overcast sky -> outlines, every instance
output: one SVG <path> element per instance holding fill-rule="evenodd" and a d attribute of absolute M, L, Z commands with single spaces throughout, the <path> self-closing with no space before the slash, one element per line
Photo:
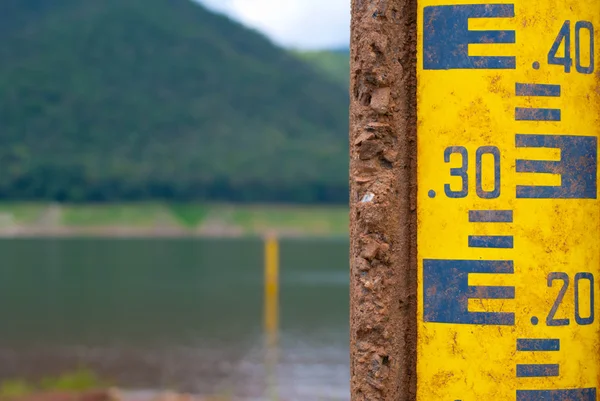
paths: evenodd
<path fill-rule="evenodd" d="M 210 8 L 224 13 L 246 25 L 254 28 L 264 33 L 275 42 L 286 47 L 302 49 L 323 49 L 347 46 L 349 42 L 350 0 L 197 0 Z"/>

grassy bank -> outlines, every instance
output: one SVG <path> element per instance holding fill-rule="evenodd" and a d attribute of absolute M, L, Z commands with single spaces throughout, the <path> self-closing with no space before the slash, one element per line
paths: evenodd
<path fill-rule="evenodd" d="M 182 235 L 221 236 L 240 236 L 261 235 L 268 232 L 274 232 L 284 236 L 345 236 L 348 232 L 348 211 L 347 207 L 325 206 L 252 205 L 218 204 L 179 204 L 145 203 L 81 205 L 28 203 L 0 203 L 0 235 L 6 236 L 49 235 Z"/>
<path fill-rule="evenodd" d="M 196 397 L 186 394 L 179 394 L 171 390 L 148 390 L 145 397 L 131 396 L 127 391 L 114 387 L 112 382 L 100 377 L 90 370 L 84 369 L 79 369 L 54 377 L 48 377 L 35 381 L 20 379 L 11 379 L 0 381 L 0 401 L 106 401 L 131 401 L 135 400 L 158 401 L 228 401 L 232 399 L 223 395 L 211 397 Z"/>
<path fill-rule="evenodd" d="M 66 372 L 58 377 L 47 377 L 35 382 L 22 379 L 11 379 L 0 381 L 0 400 L 10 400 L 15 399 L 36 393 L 59 391 L 71 391 L 78 392 L 109 387 L 111 383 L 98 377 L 94 372 L 84 369 L 81 369 L 70 372 Z"/>

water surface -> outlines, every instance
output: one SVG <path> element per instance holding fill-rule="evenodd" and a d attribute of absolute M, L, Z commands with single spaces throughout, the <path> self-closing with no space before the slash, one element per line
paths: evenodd
<path fill-rule="evenodd" d="M 348 242 L 344 240 L 286 240 L 281 243 L 280 333 L 276 356 L 278 361 L 272 375 L 268 374 L 263 326 L 263 247 L 260 240 L 152 239 L 118 240 L 95 239 L 0 240 L 0 323 L 0 379 L 21 376 L 35 378 L 81 367 L 88 367 L 126 387 L 138 389 L 169 388 L 207 394 L 228 392 L 241 400 L 265 400 L 268 375 L 274 383 L 283 401 L 349 400 L 348 313 Z"/>

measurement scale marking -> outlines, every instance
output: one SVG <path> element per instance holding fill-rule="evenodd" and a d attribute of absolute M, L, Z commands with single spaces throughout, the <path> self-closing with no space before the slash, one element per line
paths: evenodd
<path fill-rule="evenodd" d="M 513 236 L 469 236 L 468 241 L 468 246 L 471 248 L 485 248 L 508 249 L 512 249 L 514 246 Z"/>
<path fill-rule="evenodd" d="M 531 108 L 517 107 L 515 110 L 515 121 L 554 121 L 556 122 L 561 121 L 561 109 L 541 108 Z"/>
<path fill-rule="evenodd" d="M 537 173 L 558 174 L 562 172 L 563 167 L 561 161 L 552 161 L 530 160 L 520 160 L 520 159 L 516 161 L 516 171 L 519 173 Z"/>
<path fill-rule="evenodd" d="M 517 377 L 559 377 L 559 364 L 517 364 Z"/>
<path fill-rule="evenodd" d="M 517 351 L 560 351 L 560 339 L 517 339 Z"/>
<path fill-rule="evenodd" d="M 424 20 L 427 21 L 428 26 L 423 39 L 423 69 L 428 70 L 474 69 L 516 69 L 516 59 L 515 55 L 505 56 L 469 56 L 469 44 L 514 44 L 516 40 L 516 30 L 479 31 L 469 30 L 469 20 L 476 18 L 513 18 L 515 14 L 514 4 L 463 4 L 459 5 L 429 6 L 423 8 Z"/>
<path fill-rule="evenodd" d="M 423 263 L 423 290 L 424 300 L 423 304 L 424 312 L 423 318 L 424 322 L 441 323 L 513 326 L 515 321 L 515 312 L 471 312 L 468 307 L 469 299 L 485 299 L 490 296 L 494 296 L 494 299 L 514 299 L 515 292 L 514 287 L 481 287 L 469 285 L 469 274 L 514 274 L 514 262 L 507 260 L 455 260 L 425 259 Z"/>
<path fill-rule="evenodd" d="M 523 97 L 561 97 L 561 85 L 545 84 L 534 84 L 516 83 L 516 96 Z"/>
<path fill-rule="evenodd" d="M 583 389 L 553 390 L 517 390 L 517 401 L 566 401 L 564 400 L 573 401 L 596 401 L 596 388 L 585 388 Z"/>
<path fill-rule="evenodd" d="M 469 210 L 469 222 L 474 223 L 481 223 L 485 222 L 494 223 L 513 223 L 513 210 Z"/>
<path fill-rule="evenodd" d="M 467 32 L 469 33 L 466 36 L 471 44 L 497 43 L 500 44 L 514 44 L 516 41 L 516 36 L 515 31 L 505 30 L 475 30 Z"/>
<path fill-rule="evenodd" d="M 510 286 L 474 286 L 470 287 L 466 293 L 469 299 L 515 299 L 515 288 Z"/>
<path fill-rule="evenodd" d="M 597 161 L 598 137 L 592 136 L 523 134 L 515 134 L 515 144 L 517 148 L 547 148 L 560 149 L 561 161 L 516 160 L 516 173 L 552 173 L 561 175 L 561 186 L 525 186 L 517 185 L 517 198 L 540 199 L 597 199 Z"/>

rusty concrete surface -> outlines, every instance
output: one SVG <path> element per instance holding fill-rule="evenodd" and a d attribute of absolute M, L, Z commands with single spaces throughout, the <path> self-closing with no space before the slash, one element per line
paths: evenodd
<path fill-rule="evenodd" d="M 416 251 L 416 5 L 416 0 L 352 0 L 350 110 L 350 164 L 351 248 L 350 255 L 351 277 L 351 401 L 414 401 L 416 392 L 416 304 L 417 274 Z"/>

